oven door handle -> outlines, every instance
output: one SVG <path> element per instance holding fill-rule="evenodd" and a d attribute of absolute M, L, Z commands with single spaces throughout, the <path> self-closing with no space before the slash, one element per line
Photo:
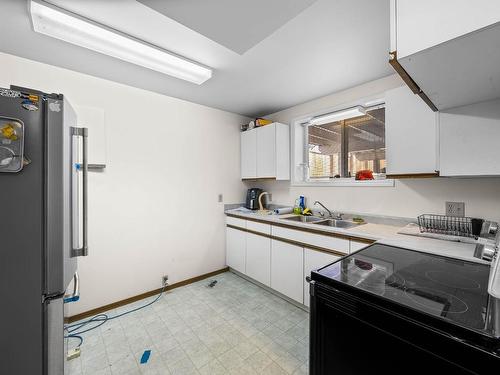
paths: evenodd
<path fill-rule="evenodd" d="M 310 276 L 306 276 L 305 280 L 309 285 L 309 292 L 310 296 L 314 297 L 316 293 L 315 291 L 316 283 L 314 280 L 312 280 Z"/>

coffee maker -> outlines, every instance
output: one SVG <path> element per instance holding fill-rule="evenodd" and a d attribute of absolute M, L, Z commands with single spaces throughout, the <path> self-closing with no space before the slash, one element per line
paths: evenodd
<path fill-rule="evenodd" d="M 253 210 L 257 210 L 259 207 L 258 199 L 263 190 L 258 188 L 251 188 L 247 190 L 246 203 L 245 207 L 248 209 Z"/>

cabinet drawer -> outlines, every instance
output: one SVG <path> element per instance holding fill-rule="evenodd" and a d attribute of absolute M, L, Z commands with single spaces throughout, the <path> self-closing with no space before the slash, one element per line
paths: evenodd
<path fill-rule="evenodd" d="M 352 253 L 356 251 L 366 247 L 370 245 L 367 243 L 351 240 L 350 243 L 350 253 Z"/>
<path fill-rule="evenodd" d="M 238 218 L 226 216 L 226 224 L 229 225 L 235 226 L 237 227 L 246 228 L 246 220 Z"/>
<path fill-rule="evenodd" d="M 269 235 L 271 234 L 271 226 L 272 225 L 263 223 L 252 221 L 250 221 L 250 220 L 246 222 L 246 229 L 257 232 L 262 233 Z"/>
<path fill-rule="evenodd" d="M 349 240 L 341 238 L 334 237 L 297 230 L 276 226 L 272 226 L 272 235 L 278 237 L 295 241 L 306 245 L 315 246 L 339 252 L 345 254 L 349 254 Z"/>

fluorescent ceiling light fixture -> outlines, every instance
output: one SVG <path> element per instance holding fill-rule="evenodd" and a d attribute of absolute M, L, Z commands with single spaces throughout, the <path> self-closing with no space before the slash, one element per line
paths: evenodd
<path fill-rule="evenodd" d="M 338 111 L 329 113 L 312 118 L 309 123 L 313 125 L 321 125 L 334 122 L 343 120 L 359 116 L 362 116 L 366 114 L 366 109 L 361 106 L 357 106 Z"/>
<path fill-rule="evenodd" d="M 112 29 L 62 9 L 46 2 L 30 0 L 30 11 L 34 31 L 119 59 L 181 79 L 197 84 L 201 84 L 212 77 L 212 69 L 188 60 L 165 50 Z"/>

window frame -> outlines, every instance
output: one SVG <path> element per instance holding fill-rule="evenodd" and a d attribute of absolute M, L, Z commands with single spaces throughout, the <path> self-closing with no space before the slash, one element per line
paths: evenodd
<path fill-rule="evenodd" d="M 292 120 L 291 125 L 291 178 L 291 185 L 294 186 L 384 186 L 394 186 L 394 180 L 383 176 L 378 176 L 373 180 L 367 180 L 363 181 L 355 180 L 355 177 L 327 178 L 322 178 L 311 180 L 306 174 L 307 168 L 304 167 L 309 165 L 309 146 L 308 129 L 311 120 L 315 117 L 357 106 L 364 106 L 368 111 L 385 106 L 384 94 L 382 94 L 348 103 L 341 104 L 327 109 L 321 110 Z M 347 159 L 341 158 L 341 170 L 344 172 L 347 167 Z M 343 148 L 347 147 L 347 138 L 343 132 L 342 136 Z"/>

